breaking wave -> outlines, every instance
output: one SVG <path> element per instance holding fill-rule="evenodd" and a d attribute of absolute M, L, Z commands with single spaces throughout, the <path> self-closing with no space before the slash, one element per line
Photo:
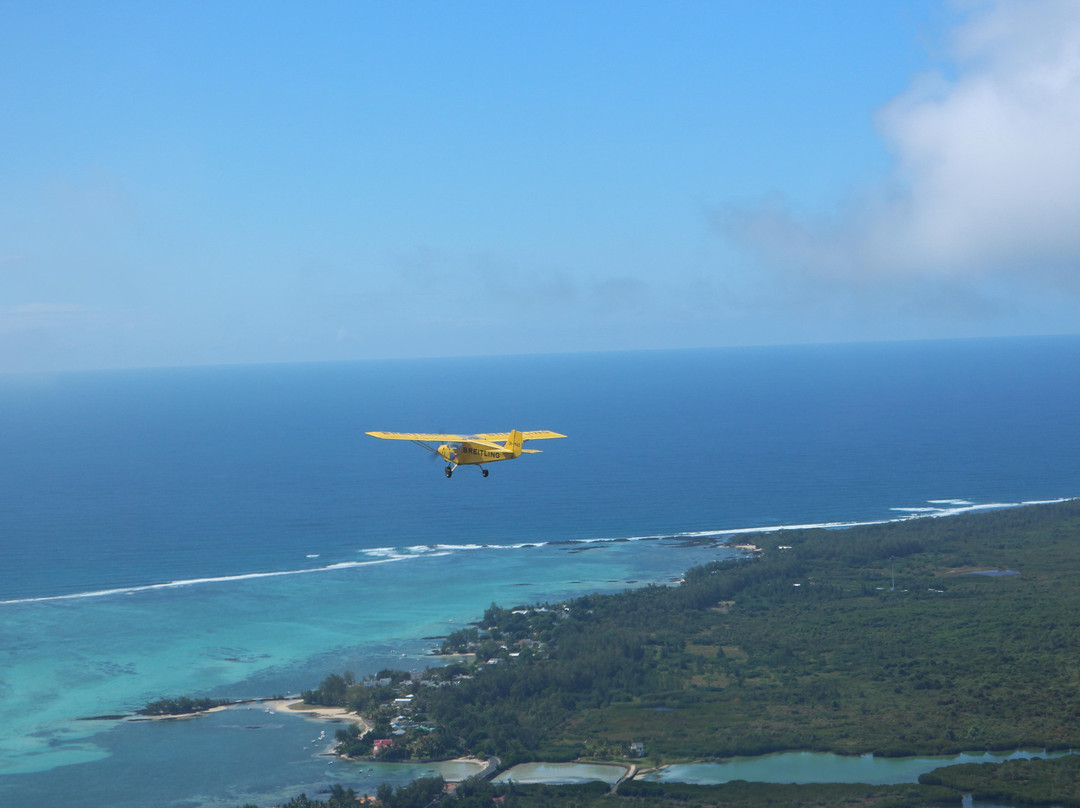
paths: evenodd
<path fill-rule="evenodd" d="M 718 544 L 736 536 L 813 529 L 841 529 L 906 521 L 913 519 L 946 517 L 974 512 L 1067 502 L 1069 497 L 1047 500 L 977 504 L 961 499 L 930 500 L 927 506 L 895 507 L 890 511 L 905 514 L 896 518 L 865 521 L 840 521 L 799 524 L 758 526 L 623 537 L 597 537 L 502 544 L 487 543 L 414 545 L 403 547 L 378 547 L 359 550 L 364 560 L 339 562 L 315 567 L 214 576 L 80 592 L 1 600 L 0 606 L 107 597 L 214 584 L 219 584 L 288 576 L 316 574 L 426 558 L 442 557 L 462 552 L 491 551 L 520 551 L 553 546 L 573 546 L 649 541 L 678 541 L 716 539 Z M 307 559 L 317 558 L 319 554 L 308 554 Z"/>

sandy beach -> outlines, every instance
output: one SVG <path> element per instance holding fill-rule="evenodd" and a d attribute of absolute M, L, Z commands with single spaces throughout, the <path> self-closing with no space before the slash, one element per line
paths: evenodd
<path fill-rule="evenodd" d="M 123 720 L 135 722 L 144 721 L 169 721 L 184 720 L 219 712 L 226 710 L 239 705 L 235 704 L 223 704 L 204 710 L 182 713 L 178 713 L 158 715 L 151 715 L 135 714 L 123 717 Z"/>
<path fill-rule="evenodd" d="M 273 711 L 306 716 L 319 720 L 339 722 L 346 721 L 360 725 L 362 735 L 372 728 L 370 723 L 356 713 L 347 712 L 344 708 L 325 707 L 316 705 L 307 705 L 300 699 L 270 699 L 258 701 L 263 706 Z M 491 760 L 468 756 L 464 756 L 437 762 L 468 765 L 476 767 L 477 773 L 485 771 L 488 766 L 494 765 Z M 414 763 L 414 761 L 405 761 L 404 763 Z M 342 756 L 347 760 L 352 760 L 346 756 Z"/>
<path fill-rule="evenodd" d="M 360 725 L 362 733 L 369 731 L 373 727 L 362 717 L 355 713 L 349 712 L 344 708 L 327 707 L 315 705 L 307 705 L 300 699 L 269 699 L 258 702 L 273 711 L 305 716 L 319 720 L 339 722 L 344 721 Z"/>

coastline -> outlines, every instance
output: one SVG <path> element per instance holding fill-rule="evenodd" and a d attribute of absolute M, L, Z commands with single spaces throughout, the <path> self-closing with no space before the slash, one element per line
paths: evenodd
<path fill-rule="evenodd" d="M 336 708 L 305 704 L 302 699 L 255 699 L 248 703 L 257 703 L 265 706 L 268 711 L 301 716 L 315 720 L 330 723 L 348 722 L 360 726 L 362 735 L 374 727 L 367 719 L 356 713 L 349 712 L 344 708 Z M 469 765 L 476 766 L 481 773 L 492 765 L 492 760 L 470 756 L 458 756 L 460 757 L 399 761 L 404 765 L 418 765 L 439 763 Z M 355 762 L 375 762 L 370 758 L 334 754 L 338 759 Z M 330 750 L 336 748 L 336 743 L 331 743 Z M 447 782 L 458 782 L 449 778 Z"/>
<path fill-rule="evenodd" d="M 361 729 L 362 733 L 370 731 L 373 727 L 368 721 L 358 714 L 350 712 L 343 708 L 326 707 L 317 705 L 306 705 L 302 699 L 255 699 L 255 703 L 263 704 L 268 711 L 297 715 L 321 721 L 332 723 L 339 723 L 344 722 L 357 724 Z"/>

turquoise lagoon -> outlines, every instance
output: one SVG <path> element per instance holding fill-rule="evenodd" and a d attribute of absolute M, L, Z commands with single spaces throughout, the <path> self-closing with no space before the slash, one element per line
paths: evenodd
<path fill-rule="evenodd" d="M 1019 751 L 1008 753 L 964 753 L 948 756 L 906 757 L 850 756 L 812 752 L 787 752 L 751 757 L 738 757 L 719 762 L 680 764 L 662 767 L 658 772 L 642 775 L 641 779 L 665 782 L 669 781 L 693 784 L 719 784 L 741 780 L 756 782 L 805 784 L 814 783 L 861 783 L 875 785 L 917 783 L 919 776 L 945 766 L 969 763 L 990 763 L 1016 759 L 1059 757 L 1071 752 Z"/>

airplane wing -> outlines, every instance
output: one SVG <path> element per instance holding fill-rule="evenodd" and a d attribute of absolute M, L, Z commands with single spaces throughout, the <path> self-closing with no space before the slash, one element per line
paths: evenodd
<path fill-rule="evenodd" d="M 406 433 L 374 431 L 365 434 L 383 439 L 417 441 L 444 441 L 451 442 L 471 440 L 480 440 L 493 442 L 509 440 L 510 432 L 500 433 L 489 433 L 470 435 L 432 433 Z M 562 438 L 567 436 L 555 432 L 544 430 L 522 431 L 524 441 L 539 439 Z"/>
<path fill-rule="evenodd" d="M 544 430 L 522 431 L 523 441 L 542 439 L 565 438 L 565 435 L 551 431 Z M 504 433 L 491 433 L 479 434 L 471 437 L 489 441 L 507 441 L 510 437 L 510 432 Z"/>
<path fill-rule="evenodd" d="M 365 434 L 383 439 L 417 441 L 459 441 L 468 440 L 475 436 L 468 436 L 453 434 L 427 433 L 403 433 L 393 432 L 373 431 Z"/>

